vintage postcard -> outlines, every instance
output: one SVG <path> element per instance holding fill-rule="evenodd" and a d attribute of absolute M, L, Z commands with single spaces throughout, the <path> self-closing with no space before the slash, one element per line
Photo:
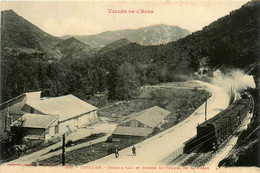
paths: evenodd
<path fill-rule="evenodd" d="M 212 1 L 202 0 L 136 1 L 75 1 L 0 1 L 1 6 L 0 105 L 0 172 L 55 172 L 59 171 L 98 172 L 230 172 L 237 171 L 258 172 L 260 167 L 259 152 L 259 144 L 260 126 L 259 122 L 260 46 L 260 2 L 245 0 L 216 0 Z"/>

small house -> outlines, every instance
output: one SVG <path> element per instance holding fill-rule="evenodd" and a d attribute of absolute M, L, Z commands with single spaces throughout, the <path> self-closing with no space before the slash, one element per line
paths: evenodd
<path fill-rule="evenodd" d="M 22 109 L 26 102 L 33 102 L 37 100 L 40 100 L 41 94 L 41 92 L 39 91 L 37 92 L 30 92 L 22 94 L 16 97 L 5 102 L 0 105 L 0 140 L 10 132 L 10 124 L 11 124 L 19 118 L 25 113 Z"/>
<path fill-rule="evenodd" d="M 115 130 L 113 131 L 112 136 L 112 140 L 116 142 L 126 142 L 124 143 L 131 142 L 137 142 L 142 140 L 146 138 L 151 134 L 152 134 L 155 128 L 160 126 L 161 124 L 164 120 L 171 112 L 157 106 L 156 106 L 149 108 L 140 112 L 129 115 L 127 119 L 119 124 L 117 126 Z"/>
<path fill-rule="evenodd" d="M 60 118 L 56 115 L 47 115 L 31 114 L 25 113 L 24 115 L 19 118 L 12 124 L 11 125 L 11 129 L 14 131 L 19 130 L 23 130 L 24 132 L 24 136 L 26 136 L 26 138 L 37 139 L 41 138 L 44 139 L 48 139 L 58 133 L 58 118 Z"/>

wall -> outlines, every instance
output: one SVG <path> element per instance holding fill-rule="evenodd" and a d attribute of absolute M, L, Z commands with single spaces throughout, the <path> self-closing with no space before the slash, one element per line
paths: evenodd
<path fill-rule="evenodd" d="M 44 138 L 45 133 L 45 129 L 35 128 L 26 128 L 26 135 L 34 135 L 39 136 L 43 138 Z"/>
<path fill-rule="evenodd" d="M 65 133 L 69 131 L 70 128 L 72 131 L 84 125 L 96 122 L 98 118 L 97 115 L 97 110 L 90 112 L 73 118 L 71 119 L 66 120 L 62 122 L 58 123 L 58 120 L 57 120 L 48 128 L 49 132 L 49 133 L 44 135 L 45 139 L 50 139 L 51 137 L 60 135 Z M 30 113 L 31 107 L 27 105 L 25 105 L 23 109 L 25 112 Z M 55 126 L 58 125 L 58 133 L 55 133 Z M 32 113 L 40 114 L 42 114 L 41 113 L 34 109 L 34 112 Z"/>
<path fill-rule="evenodd" d="M 20 117 L 24 112 L 20 110 L 24 105 L 26 101 L 26 99 L 25 95 L 21 95 L 23 96 L 17 97 L 17 99 L 12 100 L 6 104 L 2 105 L 0 113 L 0 139 L 6 138 L 8 133 L 10 130 L 9 125 Z M 9 112 L 9 114 L 10 118 L 7 118 L 7 112 Z"/>
<path fill-rule="evenodd" d="M 24 105 L 26 101 L 26 96 L 24 95 L 22 95 L 20 96 L 15 99 L 14 99 L 3 105 L 2 105 L 1 109 L 1 113 L 3 110 L 3 112 L 7 112 L 8 111 L 10 115 L 17 114 L 21 114 L 25 113 L 21 110 Z"/>
<path fill-rule="evenodd" d="M 24 136 L 31 135 L 38 136 L 36 137 L 44 138 L 45 136 L 44 137 L 45 133 L 45 129 L 41 128 L 31 128 L 25 127 L 27 128 L 22 128 L 23 131 L 24 129 L 23 134 Z M 15 132 L 21 131 L 20 127 L 11 127 L 12 134 L 13 133 L 17 133 Z"/>
<path fill-rule="evenodd" d="M 112 137 L 112 141 L 116 143 L 126 143 L 124 144 L 133 143 L 137 143 L 145 139 L 145 137 L 133 136 L 118 135 L 114 135 L 113 133 Z"/>
<path fill-rule="evenodd" d="M 165 165 L 167 165 L 171 164 L 172 161 L 176 159 L 176 158 L 184 153 L 184 145 L 181 146 L 181 147 L 176 150 L 174 150 L 176 151 L 172 153 L 168 153 L 170 154 L 162 160 L 161 163 Z"/>
<path fill-rule="evenodd" d="M 95 111 L 97 110 L 93 111 L 89 113 L 84 114 L 78 117 L 78 125 L 79 127 L 83 126 L 87 124 L 96 122 L 98 118 L 97 115 L 97 111 Z"/>
<path fill-rule="evenodd" d="M 24 106 L 26 102 L 28 102 L 40 100 L 41 92 L 33 92 L 31 93 L 26 93 L 16 97 L 8 101 L 4 104 L 1 105 L 0 116 L 0 139 L 7 137 L 8 131 L 9 133 L 11 129 L 10 129 L 9 125 L 15 121 L 21 116 L 25 113 L 22 109 Z M 7 118 L 7 111 L 9 114 L 10 118 Z M 29 111 L 28 113 L 30 113 Z"/>
<path fill-rule="evenodd" d="M 88 113 L 86 113 L 81 115 L 73 118 L 71 119 L 69 119 L 59 123 L 59 133 L 63 134 L 64 133 L 68 131 L 69 131 L 67 127 L 68 125 L 69 127 L 72 131 L 75 129 L 77 129 L 77 127 L 81 127 L 87 124 L 93 123 L 97 121 L 98 117 L 97 116 L 97 112 L 96 110 Z"/>
<path fill-rule="evenodd" d="M 39 111 L 33 108 L 26 104 L 25 104 L 22 110 L 27 113 L 36 114 L 44 114 Z"/>
<path fill-rule="evenodd" d="M 39 101 L 41 97 L 41 91 L 37 92 L 25 93 L 26 97 L 26 102 L 32 102 Z"/>
<path fill-rule="evenodd" d="M 60 129 L 58 130 L 60 135 L 61 134 L 68 132 L 70 130 L 66 127 L 68 126 L 72 131 L 76 128 L 77 123 L 76 122 L 77 119 L 68 119 L 70 120 L 66 120 L 64 121 L 59 123 L 59 127 L 58 128 Z"/>
<path fill-rule="evenodd" d="M 136 120 L 132 120 L 130 121 L 129 121 L 125 123 L 119 124 L 121 126 L 135 127 L 150 128 L 150 127 Z"/>
<path fill-rule="evenodd" d="M 57 120 L 47 129 L 41 128 L 23 128 L 26 130 L 25 135 L 32 135 L 39 136 L 41 138 L 45 138 L 45 140 L 51 139 L 50 138 L 55 136 L 59 134 L 57 133 L 55 133 L 55 126 L 58 125 L 58 120 Z M 13 127 L 11 128 L 15 130 L 16 127 Z M 47 135 L 46 132 L 48 130 L 49 130 L 49 132 Z"/>
<path fill-rule="evenodd" d="M 52 123 L 50 127 L 47 127 L 49 128 L 45 130 L 45 140 L 47 140 L 51 138 L 59 135 L 59 131 L 58 118 L 56 121 Z M 58 126 L 58 131 L 56 134 L 55 131 L 55 126 Z M 48 129 L 49 131 L 49 132 L 47 135 L 46 132 Z"/>

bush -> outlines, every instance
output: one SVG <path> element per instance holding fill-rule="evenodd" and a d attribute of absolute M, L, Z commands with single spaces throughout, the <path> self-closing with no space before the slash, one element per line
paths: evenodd
<path fill-rule="evenodd" d="M 71 147 L 73 142 L 71 141 L 73 140 L 68 140 L 66 144 L 66 147 Z"/>
<path fill-rule="evenodd" d="M 120 147 L 116 146 L 114 146 L 112 147 L 107 149 L 107 153 L 108 155 L 114 153 L 115 153 L 116 149 L 119 151 L 120 151 Z"/>
<path fill-rule="evenodd" d="M 112 135 L 108 137 L 106 141 L 106 142 L 110 143 L 114 142 L 112 140 Z"/>
<path fill-rule="evenodd" d="M 161 130 L 157 127 L 156 126 L 153 130 L 152 135 L 155 135 L 159 133 L 160 131 Z"/>

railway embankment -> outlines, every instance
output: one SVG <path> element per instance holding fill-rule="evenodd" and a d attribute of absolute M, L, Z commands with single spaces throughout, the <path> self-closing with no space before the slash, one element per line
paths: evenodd
<path fill-rule="evenodd" d="M 253 95 L 255 102 L 254 110 L 252 113 L 252 118 L 246 130 L 244 130 L 238 138 L 237 141 L 236 145 L 234 147 L 229 153 L 226 158 L 225 158 L 221 161 L 220 162 L 218 166 L 225 167 L 250 167 L 254 166 L 256 167 L 260 167 L 260 165 L 259 158 L 260 160 L 259 152 L 260 140 L 259 142 L 260 136 L 260 121 L 259 110 L 260 106 L 259 99 L 259 92 L 260 91 L 256 90 L 251 93 Z"/>

